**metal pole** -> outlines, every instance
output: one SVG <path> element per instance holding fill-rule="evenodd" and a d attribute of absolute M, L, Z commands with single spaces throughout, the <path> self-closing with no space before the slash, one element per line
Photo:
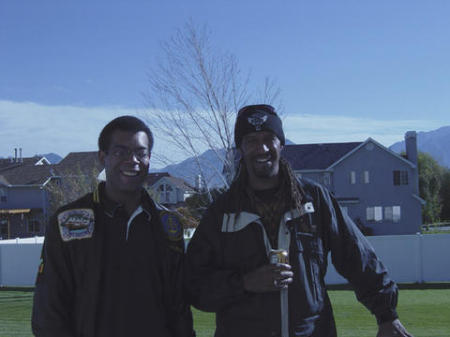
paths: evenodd
<path fill-rule="evenodd" d="M 284 337 L 289 337 L 289 317 L 288 296 L 288 290 L 287 288 L 285 289 L 281 289 L 280 292 L 281 313 L 281 336 Z"/>

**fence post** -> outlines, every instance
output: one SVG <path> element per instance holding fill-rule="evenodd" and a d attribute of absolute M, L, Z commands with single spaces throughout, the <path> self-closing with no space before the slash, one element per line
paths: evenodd
<path fill-rule="evenodd" d="M 419 231 L 416 236 L 417 238 L 417 261 L 416 278 L 416 282 L 421 283 L 419 284 L 424 283 L 423 270 L 423 253 L 424 255 L 423 248 L 423 236 Z"/>
<path fill-rule="evenodd" d="M 3 286 L 3 278 L 2 263 L 2 246 L 4 245 L 0 245 L 0 287 Z"/>

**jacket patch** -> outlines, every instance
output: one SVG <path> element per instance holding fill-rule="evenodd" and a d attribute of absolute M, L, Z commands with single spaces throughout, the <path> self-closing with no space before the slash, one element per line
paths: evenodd
<path fill-rule="evenodd" d="M 183 227 L 181 222 L 178 217 L 174 214 L 170 212 L 164 212 L 166 211 L 162 212 L 161 213 L 161 221 L 163 225 L 164 231 L 166 232 L 167 236 L 170 241 L 179 241 L 182 239 L 183 233 Z"/>
<path fill-rule="evenodd" d="M 58 214 L 58 223 L 61 236 L 62 240 L 66 242 L 71 240 L 84 239 L 91 238 L 94 230 L 94 225 L 95 221 L 94 212 L 92 209 L 72 209 L 64 211 Z"/>
<path fill-rule="evenodd" d="M 308 202 L 303 205 L 303 210 L 304 214 L 309 213 L 313 213 L 315 212 L 314 207 L 312 202 Z"/>

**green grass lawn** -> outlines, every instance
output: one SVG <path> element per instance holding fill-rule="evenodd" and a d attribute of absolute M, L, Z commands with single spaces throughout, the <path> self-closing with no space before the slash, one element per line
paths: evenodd
<path fill-rule="evenodd" d="M 30 323 L 32 300 L 33 292 L 11 291 L 0 291 L 0 337 L 27 336 L 32 336 L 31 332 Z"/>
<path fill-rule="evenodd" d="M 411 333 L 416 337 L 450 337 L 450 289 L 429 289 L 427 290 L 401 290 L 400 294 L 398 310 L 401 320 Z M 344 337 L 374 337 L 376 333 L 376 325 L 375 320 L 363 306 L 357 302 L 352 291 L 339 290 L 329 292 L 333 305 L 339 336 Z M 30 320 L 32 300 L 32 292 L 12 291 L 0 291 L 0 337 L 27 336 L 32 336 L 30 330 Z M 194 322 L 198 337 L 212 337 L 214 330 L 214 314 L 204 313 L 194 309 Z"/>

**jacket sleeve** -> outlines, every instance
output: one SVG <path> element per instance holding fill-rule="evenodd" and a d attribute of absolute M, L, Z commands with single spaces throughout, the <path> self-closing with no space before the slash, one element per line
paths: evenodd
<path fill-rule="evenodd" d="M 242 276 L 240 272 L 236 270 L 225 269 L 223 265 L 222 249 L 219 227 L 222 220 L 222 212 L 217 212 L 217 205 L 213 205 L 205 213 L 190 242 L 187 249 L 187 272 L 186 283 L 192 304 L 197 308 L 204 311 L 215 312 L 219 311 L 226 306 L 232 303 L 249 296 L 244 290 Z"/>
<path fill-rule="evenodd" d="M 332 261 L 338 272 L 347 279 L 354 288 L 357 299 L 369 309 L 376 317 L 378 324 L 398 318 L 396 309 L 398 294 L 397 285 L 389 276 L 386 268 L 376 255 L 374 250 L 371 245 L 347 214 L 343 213 L 338 203 L 332 195 L 327 191 L 321 190 L 322 202 L 321 208 L 322 214 L 327 219 L 322 219 L 323 223 L 329 223 L 328 239 L 331 252 Z"/>
<path fill-rule="evenodd" d="M 193 328 L 193 322 L 192 313 L 189 305 L 186 299 L 186 292 L 184 286 L 184 248 L 183 231 L 181 223 L 179 223 L 181 235 L 175 239 L 168 236 L 168 243 L 166 247 L 167 258 L 166 261 L 166 277 L 165 284 L 166 312 L 168 319 L 168 326 L 172 337 L 195 337 L 195 332 Z"/>
<path fill-rule="evenodd" d="M 32 330 L 35 336 L 40 337 L 74 337 L 71 318 L 73 305 L 73 295 L 74 287 L 69 256 L 63 244 L 59 231 L 57 223 L 56 216 L 53 216 L 48 225 L 41 255 L 41 263 L 39 267 L 34 295 L 32 314 Z"/>

